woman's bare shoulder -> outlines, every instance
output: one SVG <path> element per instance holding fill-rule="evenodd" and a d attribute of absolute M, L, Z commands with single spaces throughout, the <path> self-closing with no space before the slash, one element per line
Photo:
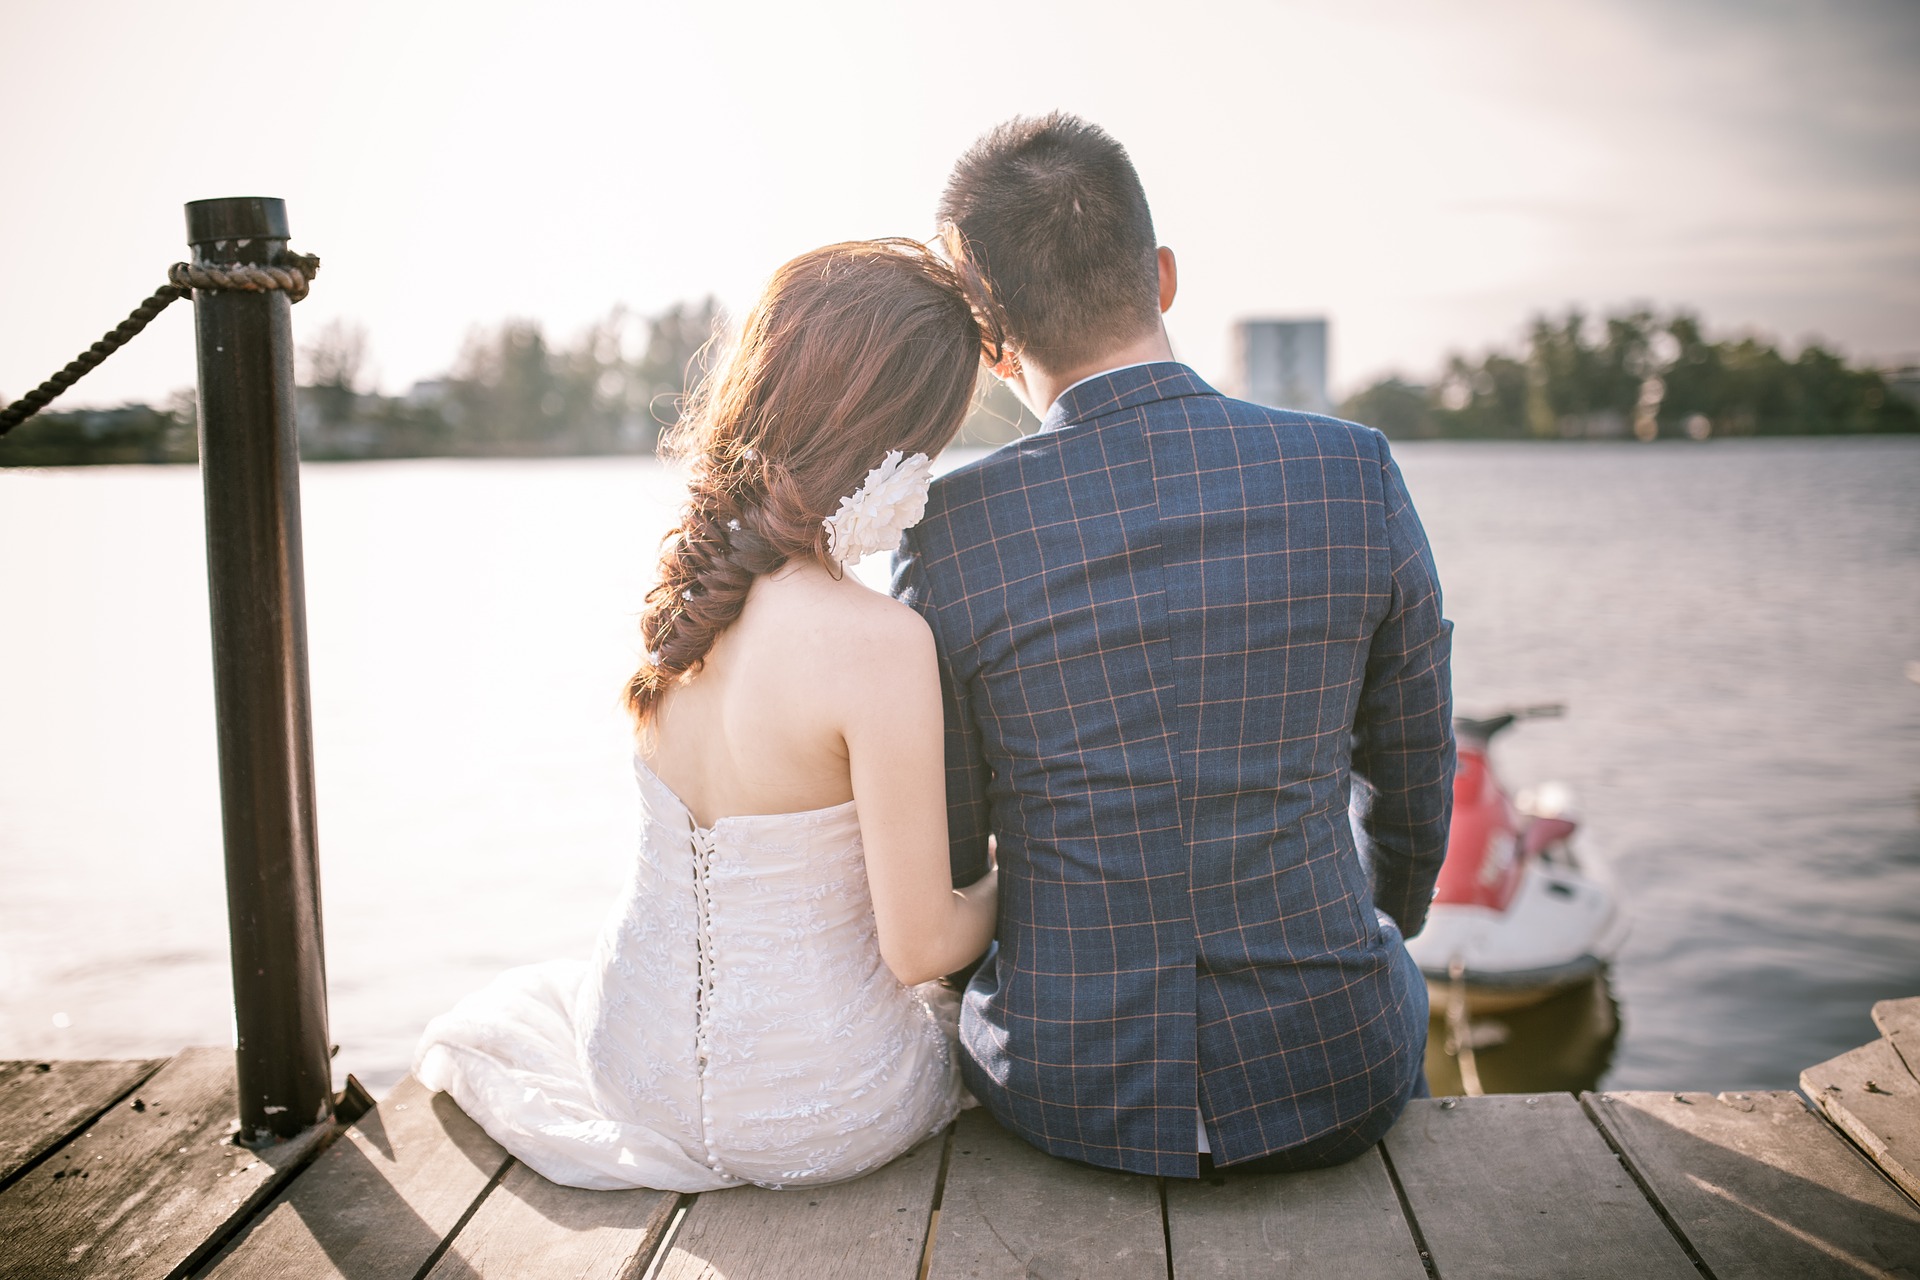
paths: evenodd
<path fill-rule="evenodd" d="M 909 606 L 852 579 L 835 579 L 823 571 L 802 570 L 786 576 L 774 575 L 755 585 L 756 627 L 764 642 L 780 647 L 793 665 L 837 686 L 883 681 L 931 672 L 934 653 L 932 632 L 925 620 Z"/>
<path fill-rule="evenodd" d="M 862 585 L 849 594 L 848 608 L 864 643 L 889 650 L 932 651 L 933 633 L 927 621 L 912 607 L 890 596 Z"/>

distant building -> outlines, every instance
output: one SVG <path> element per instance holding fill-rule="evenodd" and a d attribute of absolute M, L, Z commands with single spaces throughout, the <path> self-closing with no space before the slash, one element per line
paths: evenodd
<path fill-rule="evenodd" d="M 450 399 L 450 382 L 443 378 L 432 378 L 415 381 L 405 395 L 405 402 L 413 407 L 436 408 L 446 404 Z"/>
<path fill-rule="evenodd" d="M 1329 414 L 1333 409 L 1327 392 L 1328 344 L 1328 321 L 1324 318 L 1249 319 L 1235 325 L 1235 352 L 1238 363 L 1240 393 L 1246 400 L 1266 406 Z"/>
<path fill-rule="evenodd" d="M 296 429 L 302 456 L 314 458 L 355 458 L 372 456 L 379 442 L 377 427 L 360 419 L 362 397 L 346 387 L 297 385 L 294 394 Z"/>

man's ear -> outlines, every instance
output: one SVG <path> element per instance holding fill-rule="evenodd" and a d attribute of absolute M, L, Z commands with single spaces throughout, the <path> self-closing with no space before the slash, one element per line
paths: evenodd
<path fill-rule="evenodd" d="M 1160 246 L 1157 251 L 1157 257 L 1159 284 L 1159 308 L 1162 313 L 1167 312 L 1173 304 L 1177 291 L 1177 268 L 1173 251 L 1169 247 Z"/>

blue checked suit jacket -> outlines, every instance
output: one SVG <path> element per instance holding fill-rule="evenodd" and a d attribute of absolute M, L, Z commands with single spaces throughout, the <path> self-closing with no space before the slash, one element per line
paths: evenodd
<path fill-rule="evenodd" d="M 1005 1125 L 1057 1156 L 1148 1174 L 1196 1176 L 1196 1106 L 1223 1165 L 1369 1125 L 1403 1104 L 1425 1047 L 1426 993 L 1400 939 L 1421 927 L 1445 848 L 1451 805 L 1450 635 L 1426 538 L 1383 437 L 1365 426 L 1227 400 L 1178 363 L 1115 370 L 1068 389 L 1036 433 L 941 478 L 895 559 L 894 591 L 931 623 L 945 692 L 951 857 L 957 884 L 983 874 L 992 835 L 1001 873 L 997 944 L 965 992 L 960 1036 L 966 1083 Z"/>

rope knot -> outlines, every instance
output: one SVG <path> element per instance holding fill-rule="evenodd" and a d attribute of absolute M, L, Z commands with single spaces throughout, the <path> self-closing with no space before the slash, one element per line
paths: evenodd
<path fill-rule="evenodd" d="M 291 302 L 299 302 L 308 294 L 312 277 L 318 273 L 320 262 L 318 256 L 289 253 L 285 265 L 267 266 L 243 264 L 205 264 L 180 262 L 173 264 L 168 273 L 169 282 L 179 289 L 216 291 L 221 290 L 256 292 L 285 291 Z"/>

